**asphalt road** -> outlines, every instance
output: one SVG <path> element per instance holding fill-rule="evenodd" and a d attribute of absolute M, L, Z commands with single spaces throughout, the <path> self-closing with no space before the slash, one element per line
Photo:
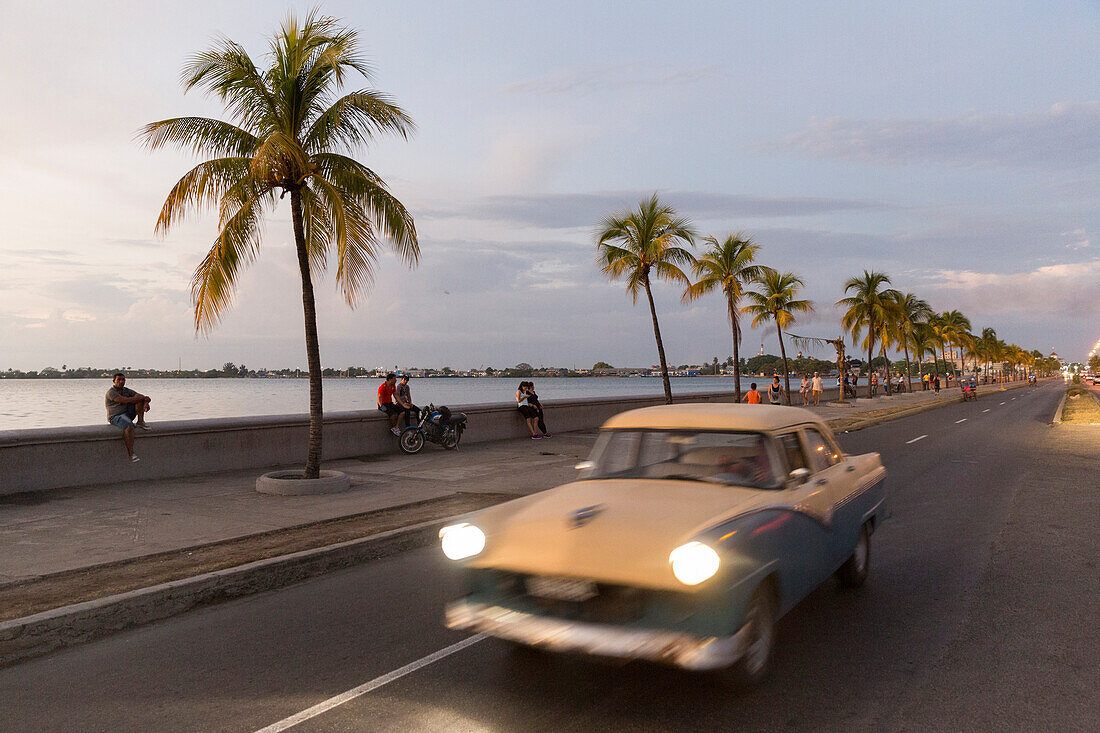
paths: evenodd
<path fill-rule="evenodd" d="M 0 671 L 0 729 L 7 731 L 69 730 L 256 731 L 329 700 L 329 709 L 288 729 L 295 731 L 422 730 L 704 730 L 708 729 L 941 730 L 1095 730 L 1100 710 L 1096 530 L 1100 433 L 1049 427 L 1061 390 L 1051 384 L 950 406 L 839 437 L 847 452 L 879 451 L 888 469 L 893 517 L 874 534 L 869 584 L 858 592 L 843 592 L 828 581 L 781 621 L 772 677 L 750 694 L 731 692 L 720 675 L 697 675 L 645 664 L 611 666 L 582 660 L 517 654 L 491 638 L 454 650 L 448 647 L 469 638 L 440 627 L 441 606 L 456 591 L 453 576 L 436 548 L 414 551 L 254 597 L 214 606 Z M 348 700 L 331 699 L 367 684 L 372 689 Z"/>

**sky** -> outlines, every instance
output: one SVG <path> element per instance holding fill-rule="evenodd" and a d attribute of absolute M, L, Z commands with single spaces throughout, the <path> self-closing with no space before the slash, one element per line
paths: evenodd
<path fill-rule="evenodd" d="M 1081 360 L 1100 335 L 1100 2 L 787 2 L 322 2 L 318 7 L 356 29 L 375 71 L 372 81 L 350 80 L 345 89 L 382 89 L 407 110 L 419 129 L 408 141 L 383 137 L 355 155 L 379 174 L 415 217 L 422 258 L 413 270 L 388 253 L 379 259 L 376 282 L 354 310 L 339 296 L 331 273 L 315 282 L 323 365 L 427 367 L 649 365 L 657 361 L 649 312 L 596 265 L 595 235 L 599 222 L 656 192 L 706 236 L 745 232 L 761 246 L 760 262 L 801 276 L 817 310 L 790 329 L 799 334 L 834 338 L 840 334 L 838 301 L 847 278 L 875 268 L 940 311 L 955 309 L 1019 346 Z M 260 256 L 241 278 L 233 306 L 208 335 L 196 335 L 189 285 L 192 272 L 216 236 L 216 213 L 198 213 L 160 238 L 153 225 L 170 187 L 199 160 L 184 150 L 145 151 L 135 134 L 148 121 L 188 115 L 229 118 L 217 100 L 184 91 L 177 80 L 185 61 L 222 35 L 240 42 L 262 66 L 267 39 L 290 10 L 303 15 L 316 3 L 240 2 L 0 2 L 0 181 L 0 370 L 83 366 L 209 369 L 230 361 L 253 368 L 305 367 L 304 327 L 288 200 L 267 219 Z M 696 363 L 732 353 L 724 301 L 717 294 L 684 306 L 681 286 L 658 284 L 653 291 L 670 364 Z M 741 351 L 779 353 L 774 328 L 747 330 Z"/>

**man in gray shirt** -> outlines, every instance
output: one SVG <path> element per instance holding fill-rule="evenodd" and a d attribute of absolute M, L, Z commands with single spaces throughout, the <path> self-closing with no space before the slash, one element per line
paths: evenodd
<path fill-rule="evenodd" d="M 145 414 L 149 409 L 151 401 L 149 397 L 135 392 L 125 386 L 126 378 L 123 373 L 115 373 L 113 379 L 113 386 L 106 392 L 105 401 L 108 423 L 122 429 L 127 454 L 131 462 L 138 462 L 138 457 L 134 455 L 135 425 L 143 429 L 149 429 L 145 422 Z"/>
<path fill-rule="evenodd" d="M 409 374 L 403 374 L 395 391 L 395 398 L 403 413 L 406 427 L 415 423 L 418 418 L 419 409 L 411 401 L 411 391 L 409 387 Z"/>

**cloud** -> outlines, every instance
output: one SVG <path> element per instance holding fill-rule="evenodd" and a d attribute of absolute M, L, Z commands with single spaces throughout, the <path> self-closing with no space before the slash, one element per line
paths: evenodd
<path fill-rule="evenodd" d="M 1067 249 L 1077 250 L 1086 248 L 1090 246 L 1091 242 L 1083 228 L 1079 228 L 1072 231 L 1062 232 L 1062 237 L 1068 237 L 1071 241 L 1065 245 Z"/>
<path fill-rule="evenodd" d="M 724 69 L 717 65 L 705 65 L 672 72 L 660 72 L 640 62 L 604 68 L 583 68 L 561 69 L 534 79 L 516 82 L 504 86 L 501 91 L 506 94 L 575 94 L 579 95 L 598 94 L 630 88 L 653 88 L 667 86 L 680 86 L 693 83 L 724 74 Z"/>
<path fill-rule="evenodd" d="M 940 293 L 963 311 L 971 310 L 985 315 L 998 314 L 1020 314 L 1032 317 L 1056 317 L 1062 320 L 1100 314 L 1100 258 L 1090 261 L 1042 266 L 1034 270 L 1008 274 L 946 269 L 927 273 L 924 278 L 930 290 Z"/>
<path fill-rule="evenodd" d="M 765 146 L 767 150 L 797 153 L 820 159 L 836 159 L 866 163 L 894 165 L 928 162 L 937 162 L 960 167 L 1079 167 L 1100 163 L 1100 100 L 1078 103 L 1058 103 L 1048 109 L 1024 113 L 989 113 L 969 112 L 958 116 L 934 119 L 853 119 L 838 117 L 811 119 L 808 129 Z"/>
<path fill-rule="evenodd" d="M 629 191 L 564 194 L 503 195 L 483 197 L 452 208 L 429 208 L 418 211 L 418 216 L 427 219 L 453 219 L 497 221 L 509 224 L 551 229 L 594 227 L 610 213 L 636 207 L 639 201 L 649 197 L 653 191 Z M 757 217 L 766 218 L 807 216 L 846 211 L 876 211 L 890 208 L 881 203 L 870 201 L 804 197 L 769 197 L 699 192 L 674 192 L 660 192 L 662 201 L 675 207 L 678 212 L 696 219 L 725 219 L 737 217 Z"/>

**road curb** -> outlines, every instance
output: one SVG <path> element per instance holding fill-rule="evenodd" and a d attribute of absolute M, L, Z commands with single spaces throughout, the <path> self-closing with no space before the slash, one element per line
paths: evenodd
<path fill-rule="evenodd" d="M 1050 424 L 1057 425 L 1061 423 L 1065 404 L 1067 400 L 1069 390 L 1067 388 L 1063 393 L 1055 412 L 1053 422 Z"/>
<path fill-rule="evenodd" d="M 324 547 L 279 556 L 63 607 L 0 623 L 0 667 L 106 636 L 130 628 L 183 613 L 196 607 L 278 588 L 329 572 L 430 544 L 436 540 L 439 528 L 455 519 L 450 516 Z"/>

